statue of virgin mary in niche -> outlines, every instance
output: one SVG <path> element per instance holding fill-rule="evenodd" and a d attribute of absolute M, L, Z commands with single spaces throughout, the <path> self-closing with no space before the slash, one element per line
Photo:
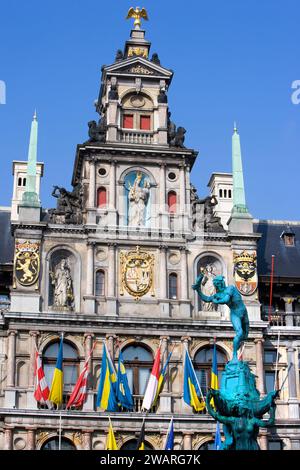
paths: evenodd
<path fill-rule="evenodd" d="M 128 205 L 128 226 L 145 226 L 145 220 L 147 204 L 149 197 L 150 189 L 150 185 L 149 181 L 145 178 L 142 185 L 142 173 L 138 172 L 132 186 L 129 182 Z"/>

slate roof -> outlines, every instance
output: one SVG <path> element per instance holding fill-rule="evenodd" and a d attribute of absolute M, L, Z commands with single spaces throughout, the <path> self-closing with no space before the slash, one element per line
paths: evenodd
<path fill-rule="evenodd" d="M 261 220 L 254 222 L 254 231 L 263 235 L 262 236 L 258 243 L 258 272 L 259 276 L 270 276 L 271 272 L 271 263 L 272 255 L 275 255 L 274 264 L 274 276 L 277 278 L 298 278 L 300 282 L 300 222 L 276 221 L 270 221 Z M 281 235 L 285 232 L 295 234 L 295 246 L 286 246 Z"/>
<path fill-rule="evenodd" d="M 11 234 L 11 227 L 10 220 L 11 214 L 10 210 L 5 210 L 0 208 L 0 265 L 7 264 L 13 264 L 14 249 L 13 238 Z"/>

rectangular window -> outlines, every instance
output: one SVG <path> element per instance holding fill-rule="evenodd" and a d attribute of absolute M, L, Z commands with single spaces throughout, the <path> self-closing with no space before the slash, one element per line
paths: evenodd
<path fill-rule="evenodd" d="M 123 128 L 132 129 L 133 129 L 133 115 L 124 115 L 123 118 Z"/>
<path fill-rule="evenodd" d="M 141 117 L 140 115 L 140 129 L 143 130 L 149 130 L 151 129 L 151 125 L 150 116 L 146 116 L 142 115 Z"/>
<path fill-rule="evenodd" d="M 274 350 L 265 350 L 264 353 L 264 363 L 266 364 L 270 364 L 275 365 L 276 361 L 277 352 Z"/>
<path fill-rule="evenodd" d="M 265 377 L 266 393 L 268 393 L 274 390 L 275 372 L 276 371 L 265 371 Z"/>

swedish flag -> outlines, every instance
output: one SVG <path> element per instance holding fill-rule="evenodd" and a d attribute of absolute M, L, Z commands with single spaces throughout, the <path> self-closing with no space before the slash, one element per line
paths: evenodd
<path fill-rule="evenodd" d="M 103 353 L 102 358 L 100 378 L 98 391 L 97 396 L 96 406 L 99 407 L 105 411 L 112 411 L 110 412 L 118 411 L 118 405 L 116 395 L 116 378 L 112 363 L 109 357 L 107 349 L 105 344 L 103 344 Z"/>
<path fill-rule="evenodd" d="M 216 390 L 218 390 L 218 375 L 217 360 L 217 356 L 216 343 L 214 343 L 213 356 L 212 368 L 211 375 L 211 389 Z M 213 398 L 212 398 L 210 403 L 215 409 L 214 400 Z"/>
<path fill-rule="evenodd" d="M 133 410 L 133 398 L 129 386 L 126 371 L 124 364 L 124 361 L 121 350 L 119 353 L 118 367 L 117 378 L 117 398 L 120 405 L 125 408 L 129 410 Z"/>
<path fill-rule="evenodd" d="M 190 358 L 187 349 L 186 351 L 184 369 L 183 399 L 189 406 L 193 407 L 195 411 L 202 411 L 205 407 L 205 401 L 198 382 L 195 371 Z"/>
<path fill-rule="evenodd" d="M 57 405 L 61 405 L 63 401 L 63 338 L 62 336 L 60 343 L 58 355 L 55 368 L 53 375 L 51 387 L 49 396 L 48 400 Z"/>

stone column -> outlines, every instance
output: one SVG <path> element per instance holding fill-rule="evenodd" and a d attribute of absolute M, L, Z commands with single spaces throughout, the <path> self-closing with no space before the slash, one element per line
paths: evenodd
<path fill-rule="evenodd" d="M 92 357 L 91 357 L 88 364 L 88 372 L 89 372 L 87 384 L 87 397 L 83 405 L 83 411 L 94 411 L 94 396 L 92 380 L 92 372 L 93 374 L 92 365 Z M 85 361 L 89 358 L 93 345 L 93 340 L 94 336 L 92 333 L 88 333 L 84 335 L 85 341 L 84 345 L 85 347 Z"/>
<path fill-rule="evenodd" d="M 7 387 L 14 387 L 15 385 L 15 367 L 16 359 L 15 355 L 16 351 L 16 336 L 17 332 L 13 330 L 12 330 L 8 332 L 8 351 L 7 358 L 8 356 L 7 363 L 7 384 L 6 382 Z"/>
<path fill-rule="evenodd" d="M 167 261 L 167 245 L 160 245 L 160 249 L 159 280 L 159 287 L 160 309 L 160 313 L 161 317 L 170 317 L 170 304 L 167 299 L 168 299 L 168 287 L 167 282 L 168 284 Z"/>
<path fill-rule="evenodd" d="M 108 296 L 111 297 L 115 297 L 115 285 L 116 281 L 115 276 L 115 254 L 116 244 L 109 244 L 108 247 L 108 268 L 109 266 L 108 273 Z"/>
<path fill-rule="evenodd" d="M 34 377 L 35 369 L 35 357 L 37 349 L 37 344 L 38 340 L 39 332 L 35 331 L 31 331 L 29 332 L 30 338 L 30 354 L 29 375 L 29 379 L 28 383 L 29 387 L 34 386 L 35 382 L 35 375 Z"/>
<path fill-rule="evenodd" d="M 96 187 L 96 170 L 95 161 L 91 159 L 89 166 L 89 198 L 88 200 L 90 209 L 94 209 L 96 204 L 95 205 Z"/>
<path fill-rule="evenodd" d="M 187 260 L 187 256 L 186 247 L 180 247 L 181 255 L 181 292 L 180 299 L 185 300 L 189 299 L 188 298 L 188 277 Z"/>
<path fill-rule="evenodd" d="M 36 429 L 34 428 L 27 428 L 27 443 L 26 450 L 35 450 L 36 444 Z"/>
<path fill-rule="evenodd" d="M 109 185 L 109 206 L 110 210 L 115 210 L 116 208 L 116 161 L 112 159 L 110 166 Z"/>
<path fill-rule="evenodd" d="M 88 333 L 84 335 L 85 341 L 85 361 L 87 361 L 90 355 L 92 349 L 92 345 L 94 336 L 94 334 L 90 333 Z M 92 371 L 92 356 L 89 360 L 88 367 L 89 373 L 93 372 Z"/>
<path fill-rule="evenodd" d="M 95 243 L 88 242 L 87 245 L 87 263 L 86 284 L 86 294 L 89 295 L 94 295 L 94 247 Z"/>
<path fill-rule="evenodd" d="M 95 243 L 87 241 L 87 245 L 86 268 L 86 275 L 85 279 L 86 283 L 86 294 L 84 298 L 85 303 L 84 304 L 85 313 L 91 314 L 95 314 L 95 310 L 94 275 L 94 249 Z"/>
<path fill-rule="evenodd" d="M 82 431 L 83 445 L 83 450 L 92 450 L 92 440 L 93 430 L 84 430 Z"/>
<path fill-rule="evenodd" d="M 289 401 L 288 399 L 289 407 L 289 419 L 299 419 L 299 402 L 297 398 L 296 376 L 295 359 L 295 354 L 296 348 L 289 346 L 287 350 L 287 356 L 289 371 L 288 375 L 289 395 Z"/>
<path fill-rule="evenodd" d="M 256 346 L 256 367 L 257 383 L 257 387 L 260 393 L 264 395 L 266 393 L 265 389 L 264 370 L 264 351 L 263 344 L 264 340 L 260 338 L 259 339 L 255 339 L 254 342 Z"/>
<path fill-rule="evenodd" d="M 268 450 L 268 433 L 266 429 L 261 429 L 260 432 L 259 439 L 260 449 L 265 451 Z"/>
<path fill-rule="evenodd" d="M 180 213 L 184 214 L 183 213 L 185 212 L 186 196 L 185 174 L 185 166 L 186 165 L 182 164 L 180 166 Z"/>
<path fill-rule="evenodd" d="M 160 298 L 165 300 L 168 296 L 167 295 L 167 284 L 168 280 L 167 269 L 167 253 L 166 255 L 167 250 L 167 246 L 165 245 L 161 245 L 160 248 L 160 274 L 159 278 L 160 294 Z"/>
<path fill-rule="evenodd" d="M 4 450 L 12 450 L 13 448 L 13 429 L 9 428 L 5 428 L 4 431 Z"/>
<path fill-rule="evenodd" d="M 107 347 L 112 360 L 113 362 L 115 357 L 114 352 L 114 340 L 116 337 L 116 335 L 112 334 L 108 334 L 106 335 L 107 343 Z"/>
<path fill-rule="evenodd" d="M 160 338 L 161 342 L 162 360 L 162 361 L 163 366 L 166 362 L 168 357 L 169 352 L 168 349 L 168 342 L 170 338 L 169 336 L 161 336 Z M 169 373 L 167 372 L 163 387 L 162 391 L 167 392 L 169 392 Z"/>
<path fill-rule="evenodd" d="M 116 277 L 116 244 L 112 243 L 108 245 L 108 277 L 107 282 L 108 287 L 107 292 L 108 290 L 108 296 L 106 306 L 107 304 L 107 310 L 106 314 L 110 316 L 112 315 L 115 316 L 117 315 L 116 292 L 116 286 L 117 282 Z"/>
<path fill-rule="evenodd" d="M 283 299 L 285 303 L 285 312 L 286 326 L 289 326 L 293 327 L 294 325 L 294 318 L 293 305 L 293 301 L 296 300 L 295 298 L 291 297 L 284 297 Z"/>
<path fill-rule="evenodd" d="M 184 435 L 183 446 L 183 450 L 192 450 L 192 440 L 193 432 L 185 432 Z"/>
<path fill-rule="evenodd" d="M 161 212 L 165 212 L 166 210 L 166 165 L 165 163 L 161 163 L 160 166 L 160 185 L 159 192 L 160 210 Z"/>

